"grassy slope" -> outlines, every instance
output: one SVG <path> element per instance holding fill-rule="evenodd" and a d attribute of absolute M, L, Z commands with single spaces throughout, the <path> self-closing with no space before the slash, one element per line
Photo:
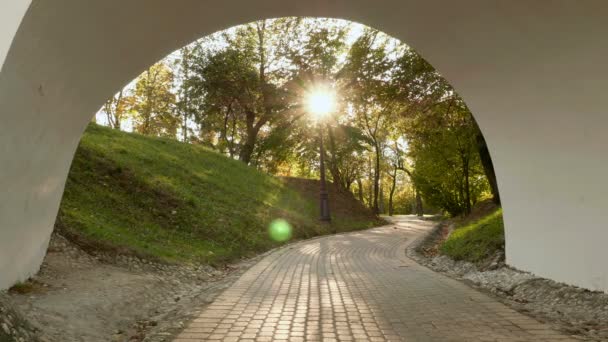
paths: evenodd
<path fill-rule="evenodd" d="M 504 249 L 504 227 L 502 215 L 502 209 L 495 209 L 495 210 L 475 221 L 457 227 L 440 247 L 440 251 L 445 254 L 456 260 L 463 260 L 473 262 L 480 262 L 492 256 L 499 250 Z"/>
<path fill-rule="evenodd" d="M 278 244 L 268 239 L 267 228 L 272 219 L 284 218 L 294 227 L 294 238 L 303 238 L 328 233 L 333 229 L 344 231 L 366 228 L 380 223 L 362 207 L 355 209 L 366 214 L 353 216 L 343 210 L 336 210 L 332 226 L 318 224 L 317 196 L 311 196 L 296 185 L 289 186 L 293 181 L 277 179 L 205 148 L 169 140 L 119 132 L 92 124 L 84 134 L 70 171 L 56 226 L 65 235 L 88 248 L 106 248 L 171 261 L 220 263 L 269 249 Z M 356 206 L 353 196 L 337 196 Z"/>

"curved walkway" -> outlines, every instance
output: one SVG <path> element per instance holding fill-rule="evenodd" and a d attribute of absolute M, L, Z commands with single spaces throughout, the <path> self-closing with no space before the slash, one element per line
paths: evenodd
<path fill-rule="evenodd" d="M 400 217 L 392 225 L 359 232 L 320 238 L 294 244 L 271 254 L 244 274 L 237 282 L 200 313 L 174 341 L 179 342 L 210 341 L 482 341 L 562 341 L 569 338 L 532 319 L 457 281 L 431 271 L 417 264 L 405 256 L 404 251 L 408 244 L 423 232 L 431 228 L 432 224 L 409 217 Z"/>

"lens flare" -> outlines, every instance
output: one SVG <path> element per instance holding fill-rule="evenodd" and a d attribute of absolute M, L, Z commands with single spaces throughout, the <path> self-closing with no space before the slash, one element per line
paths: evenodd
<path fill-rule="evenodd" d="M 332 90 L 322 87 L 317 89 L 312 90 L 308 95 L 306 100 L 309 112 L 318 120 L 322 119 L 328 115 L 332 111 L 333 111 L 336 104 L 335 101 L 335 95 Z"/>
<path fill-rule="evenodd" d="M 276 219 L 272 221 L 269 227 L 269 234 L 271 239 L 278 242 L 282 242 L 286 241 L 290 239 L 292 235 L 292 228 L 290 224 L 286 220 L 282 219 Z"/>

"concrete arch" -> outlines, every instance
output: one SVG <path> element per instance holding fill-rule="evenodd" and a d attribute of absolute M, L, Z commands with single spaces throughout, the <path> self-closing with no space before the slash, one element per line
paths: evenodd
<path fill-rule="evenodd" d="M 375 27 L 413 46 L 450 81 L 468 103 L 485 135 L 497 173 L 505 213 L 507 260 L 510 265 L 559 281 L 608 292 L 606 208 L 608 204 L 608 160 L 605 155 L 608 144 L 605 92 L 608 88 L 608 39 L 608 4 L 601 0 L 580 2 L 561 0 L 490 2 L 482 0 L 447 1 L 407 0 L 309 0 L 225 0 L 220 2 L 149 0 L 122 1 L 118 0 L 17 0 L 0 4 L 0 138 L 0 290 L 35 273 L 44 255 L 75 148 L 88 121 L 106 98 L 150 64 L 190 41 L 221 29 L 262 18 L 300 15 L 343 18 Z"/>

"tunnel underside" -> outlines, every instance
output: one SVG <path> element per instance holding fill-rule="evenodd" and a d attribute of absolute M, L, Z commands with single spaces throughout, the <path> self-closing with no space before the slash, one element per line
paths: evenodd
<path fill-rule="evenodd" d="M 444 76 L 467 102 L 486 138 L 496 168 L 505 216 L 507 261 L 510 265 L 551 279 L 595 290 L 608 291 L 608 270 L 604 262 L 608 257 L 605 209 L 608 205 L 608 161 L 604 155 L 608 144 L 605 92 L 608 88 L 607 33 L 608 4 L 601 1 L 574 2 L 554 1 L 493 3 L 484 1 L 430 2 L 422 0 L 375 2 L 363 0 L 311 1 L 266 0 L 262 1 L 228 0 L 211 6 L 196 0 L 173 2 L 158 0 L 112 1 L 59 0 L 55 1 L 23 0 L 0 4 L 0 26 L 5 34 L 0 37 L 0 60 L 7 51 L 0 75 L 0 190 L 0 290 L 37 272 L 48 243 L 72 158 L 84 128 L 105 99 L 155 61 L 187 43 L 212 32 L 258 19 L 286 16 L 336 17 L 359 22 L 386 32 L 412 46 Z"/>

